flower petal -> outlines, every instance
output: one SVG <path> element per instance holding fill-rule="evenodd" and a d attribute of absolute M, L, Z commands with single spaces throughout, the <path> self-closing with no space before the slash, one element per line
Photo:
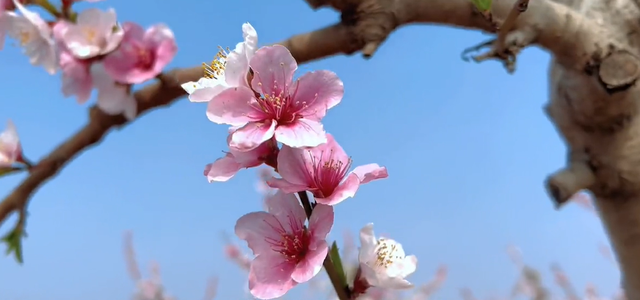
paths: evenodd
<path fill-rule="evenodd" d="M 332 206 L 325 205 L 321 204 L 317 204 L 313 210 L 310 218 L 309 219 L 309 229 L 311 234 L 312 244 L 314 240 L 317 241 L 325 241 L 328 235 L 331 230 L 334 223 L 334 210 Z"/>
<path fill-rule="evenodd" d="M 193 92 L 189 95 L 188 99 L 192 102 L 209 102 L 217 96 L 224 91 L 229 88 L 225 85 L 218 85 L 210 87 L 205 87 L 193 90 Z M 183 85 L 183 89 L 187 90 L 186 89 Z M 211 117 L 208 118 L 211 120 Z"/>
<path fill-rule="evenodd" d="M 297 67 L 297 63 L 287 48 L 281 45 L 275 45 L 273 46 L 266 46 L 258 49 L 253 57 L 250 61 L 250 66 L 254 73 L 254 77 L 251 83 L 255 91 L 260 91 L 264 94 L 271 95 L 278 95 L 287 91 L 293 80 L 293 75 Z"/>
<path fill-rule="evenodd" d="M 297 184 L 291 183 L 284 179 L 280 178 L 270 177 L 266 182 L 269 187 L 281 190 L 287 193 L 295 193 L 307 190 L 310 188 L 305 184 Z"/>
<path fill-rule="evenodd" d="M 95 86 L 98 90 L 97 103 L 98 108 L 108 114 L 113 115 L 123 114 L 128 120 L 135 118 L 137 111 L 137 103 L 134 97 L 127 90 L 126 86 L 116 84 L 114 80 L 107 74 L 102 64 L 93 64 L 91 67 L 90 73 Z"/>
<path fill-rule="evenodd" d="M 247 80 L 247 76 L 249 72 L 249 62 L 245 53 L 230 52 L 225 60 L 226 62 L 225 66 L 224 75 L 225 81 L 228 86 L 244 86 L 249 87 Z"/>
<path fill-rule="evenodd" d="M 271 187 L 276 188 L 286 188 L 287 185 L 293 188 L 294 186 L 301 187 L 310 187 L 309 182 L 311 181 L 309 172 L 307 171 L 313 169 L 313 164 L 312 162 L 313 158 L 309 152 L 311 150 L 307 150 L 300 148 L 293 148 L 286 145 L 283 145 L 277 157 L 277 168 L 278 172 L 282 177 L 282 179 L 275 179 L 271 182 L 275 185 L 271 186 L 272 183 L 267 182 Z M 298 190 L 294 192 L 301 191 L 302 190 Z"/>
<path fill-rule="evenodd" d="M 255 101 L 253 92 L 249 89 L 240 87 L 241 88 L 228 88 L 218 94 L 210 100 L 207 109 L 207 117 L 213 122 L 219 124 L 226 124 L 234 126 L 238 125 L 242 125 L 252 121 L 259 120 L 262 115 L 259 110 L 253 107 L 251 103 Z M 203 93 L 213 93 L 212 89 L 202 89 L 194 92 L 192 96 L 200 91 Z M 206 98 L 208 95 L 197 95 L 194 97 L 199 97 Z"/>
<path fill-rule="evenodd" d="M 224 182 L 235 176 L 235 175 L 242 167 L 235 159 L 231 153 L 227 153 L 225 156 L 218 159 L 205 167 L 204 174 L 207 178 L 210 183 L 215 181 L 220 182 Z"/>
<path fill-rule="evenodd" d="M 326 198 L 321 198 L 317 197 L 316 200 L 319 203 L 327 205 L 335 205 L 345 200 L 345 199 L 354 197 L 361 183 L 357 175 L 350 173 L 346 180 L 339 184 L 337 188 Z"/>
<path fill-rule="evenodd" d="M 379 179 L 383 179 L 388 177 L 387 169 L 385 167 L 381 167 L 377 164 L 373 163 L 374 164 L 369 164 L 357 167 L 351 172 L 357 175 L 360 179 L 362 185 L 363 184 Z"/>
<path fill-rule="evenodd" d="M 318 242 L 313 249 L 309 249 L 304 258 L 297 264 L 295 269 L 291 275 L 291 278 L 298 283 L 302 283 L 306 282 L 310 280 L 319 273 L 323 266 L 323 263 L 328 251 L 328 246 L 327 242 L 323 240 Z"/>
<path fill-rule="evenodd" d="M 360 231 L 359 236 L 361 247 L 359 253 L 359 262 L 363 264 L 369 261 L 370 257 L 374 254 L 376 245 L 377 244 L 377 240 L 374 233 L 373 227 L 373 223 L 369 223 L 363 227 Z"/>
<path fill-rule="evenodd" d="M 384 288 L 391 289 L 410 289 L 414 287 L 414 285 L 408 281 L 401 277 L 378 277 L 379 281 L 377 286 Z"/>
<path fill-rule="evenodd" d="M 276 140 L 288 146 L 296 148 L 305 147 L 315 147 L 327 142 L 327 138 L 322 123 L 308 119 L 299 119 L 292 123 L 284 125 L 280 125 L 276 128 L 275 133 Z"/>
<path fill-rule="evenodd" d="M 233 154 L 235 161 L 239 163 L 242 167 L 247 168 L 256 167 L 264 163 L 265 159 L 278 151 L 277 145 L 273 139 L 269 139 L 254 149 L 247 151 L 238 151 L 234 148 L 230 148 L 230 152 Z M 231 134 L 228 139 L 228 144 L 231 138 Z"/>
<path fill-rule="evenodd" d="M 295 195 L 296 194 L 286 193 L 279 189 L 274 195 L 270 196 L 265 199 L 265 204 L 267 207 L 269 213 L 273 215 L 288 232 L 293 232 L 301 228 L 304 224 L 306 220 L 306 214 L 301 204 Z"/>
<path fill-rule="evenodd" d="M 235 227 L 235 234 L 241 239 L 245 240 L 255 256 L 264 253 L 269 253 L 273 252 L 271 245 L 267 240 L 269 239 L 280 240 L 281 238 L 280 234 L 270 226 L 266 225 L 277 223 L 277 219 L 272 214 L 265 212 L 253 212 L 244 215 L 237 220 Z"/>
<path fill-rule="evenodd" d="M 245 53 L 248 61 L 250 61 L 254 55 L 257 49 L 258 42 L 258 38 L 257 33 L 253 26 L 249 22 L 242 24 L 243 37 L 244 41 Z"/>
<path fill-rule="evenodd" d="M 252 295 L 260 299 L 272 299 L 280 297 L 287 293 L 290 289 L 294 287 L 297 283 L 292 280 L 291 275 L 295 265 L 286 262 L 280 254 L 276 255 L 274 251 L 274 254 L 268 255 L 258 255 L 251 264 L 249 279 L 249 288 Z"/>
<path fill-rule="evenodd" d="M 268 120 L 263 122 L 251 122 L 233 132 L 229 146 L 238 150 L 239 151 L 249 151 L 254 149 L 264 142 L 272 138 L 276 128 L 276 121 Z"/>
<path fill-rule="evenodd" d="M 4 131 L 0 133 L 0 162 L 3 166 L 12 164 L 21 157 L 22 153 L 22 149 L 16 127 L 12 121 L 8 119 L 6 127 Z"/>
<path fill-rule="evenodd" d="M 309 72 L 300 77 L 294 85 L 290 89 L 290 94 L 295 95 L 295 102 L 302 102 L 307 104 L 304 109 L 300 112 L 305 118 L 313 119 L 319 122 L 325 115 L 327 110 L 337 105 L 342 100 L 344 93 L 344 86 L 342 82 L 335 73 L 323 70 L 321 71 Z"/>
<path fill-rule="evenodd" d="M 347 165 L 350 161 L 350 157 L 346 153 L 342 147 L 337 142 L 331 134 L 326 133 L 327 142 L 316 147 L 310 149 L 311 155 L 317 159 L 323 162 L 336 161 L 342 162 L 343 165 Z"/>
<path fill-rule="evenodd" d="M 403 267 L 400 276 L 405 277 L 406 277 L 412 274 L 416 271 L 418 261 L 416 256 L 414 255 L 410 255 L 405 257 L 405 258 L 402 262 Z"/>

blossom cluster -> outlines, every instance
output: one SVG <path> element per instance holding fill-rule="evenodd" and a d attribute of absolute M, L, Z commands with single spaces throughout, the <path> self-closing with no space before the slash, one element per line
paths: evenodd
<path fill-rule="evenodd" d="M 344 94 L 344 85 L 335 73 L 326 70 L 310 72 L 294 79 L 297 63 L 288 49 L 280 45 L 258 47 L 257 31 L 248 23 L 242 25 L 244 39 L 232 50 L 220 49 L 212 62 L 203 64 L 204 76 L 196 82 L 187 82 L 182 85 L 192 102 L 203 102 L 207 104 L 206 114 L 209 120 L 217 124 L 229 125 L 227 144 L 229 149 L 225 156 L 206 166 L 204 174 L 210 182 L 230 180 L 241 169 L 268 165 L 280 176 L 270 176 L 265 183 L 276 191 L 265 198 L 265 211 L 251 212 L 239 218 L 235 227 L 235 234 L 246 243 L 255 256 L 248 264 L 249 290 L 253 296 L 262 299 L 274 299 L 282 296 L 298 284 L 308 282 L 318 274 L 323 267 L 343 271 L 343 266 L 329 256 L 330 248 L 326 239 L 333 226 L 335 205 L 354 196 L 362 184 L 388 177 L 386 168 L 375 164 L 368 164 L 351 169 L 352 161 L 333 136 L 325 131 L 322 120 L 329 110 L 341 102 Z M 373 231 L 373 224 L 366 224 L 360 232 L 361 244 L 357 272 L 350 282 L 333 283 L 336 290 L 348 288 L 351 299 L 364 294 L 372 287 L 391 289 L 406 289 L 414 286 L 404 278 L 416 271 L 417 259 L 414 255 L 407 256 L 401 244 L 391 239 L 377 238 Z M 327 270 L 328 275 L 343 279 L 346 274 Z M 314 199 L 309 199 L 308 191 Z"/>
<path fill-rule="evenodd" d="M 177 48 L 173 32 L 166 25 L 158 24 L 146 29 L 133 22 L 119 23 L 114 9 L 104 11 L 96 8 L 90 8 L 77 13 L 73 11 L 72 6 L 77 0 L 62 0 L 62 6 L 58 9 L 46 0 L 0 0 L 0 50 L 4 46 L 6 35 L 16 41 L 32 65 L 44 68 L 49 74 L 54 75 L 60 71 L 62 75 L 62 93 L 67 97 L 74 96 L 80 104 L 88 101 L 93 90 L 97 90 L 97 106 L 107 114 L 117 115 L 122 114 L 130 120 L 138 114 L 136 102 L 131 92 L 132 85 L 142 83 L 158 76 L 176 54 Z M 38 12 L 28 9 L 29 5 L 42 7 L 53 16 L 54 20 L 45 20 Z M 87 2 L 97 2 L 101 0 L 87 0 Z"/>

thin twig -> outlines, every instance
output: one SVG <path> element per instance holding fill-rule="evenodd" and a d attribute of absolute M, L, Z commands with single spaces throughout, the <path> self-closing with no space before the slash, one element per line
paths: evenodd
<path fill-rule="evenodd" d="M 340 279 L 340 277 L 335 268 L 328 252 L 323 264 L 325 269 L 332 284 L 340 300 L 351 300 L 351 292 L 347 286 L 342 286 Z M 310 219 L 313 209 L 310 201 L 306 191 L 298 193 L 308 219 Z"/>
<path fill-rule="evenodd" d="M 29 176 L 0 203 L 0 226 L 6 220 L 9 214 L 15 211 L 26 209 L 29 200 L 39 187 L 53 177 L 68 163 L 85 150 L 99 143 L 112 128 L 122 127 L 128 121 L 121 115 L 114 116 L 106 114 L 94 106 L 89 111 L 89 121 L 86 125 L 31 168 Z M 165 74 L 162 78 L 174 78 L 173 82 L 166 80 L 150 85 L 134 94 L 138 104 L 138 116 L 152 109 L 168 105 L 185 94 L 184 90 L 176 83 L 196 80 L 202 75 L 200 67 L 190 69 L 176 69 Z"/>
<path fill-rule="evenodd" d="M 495 48 L 495 52 L 500 55 L 505 52 L 506 48 L 506 39 L 508 34 L 514 26 L 519 15 L 527 10 L 529 2 L 529 0 L 517 0 L 499 29 L 498 34 L 496 41 Z"/>

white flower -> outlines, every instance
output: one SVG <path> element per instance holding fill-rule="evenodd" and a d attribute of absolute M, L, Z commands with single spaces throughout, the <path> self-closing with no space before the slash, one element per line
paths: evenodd
<path fill-rule="evenodd" d="M 108 54 L 118 47 L 124 36 L 124 31 L 117 27 L 117 19 L 115 10 L 111 9 L 104 11 L 94 8 L 89 8 L 79 13 L 76 23 L 65 22 L 60 27 L 60 36 L 65 45 L 74 56 L 81 59 L 86 59 L 101 55 Z"/>
<path fill-rule="evenodd" d="M 417 259 L 414 255 L 406 256 L 401 244 L 391 239 L 382 238 L 376 239 L 373 230 L 373 224 L 369 223 L 360 230 L 360 237 L 361 247 L 359 253 L 359 262 L 363 277 L 369 285 L 389 289 L 405 289 L 412 288 L 413 284 L 404 279 L 415 271 L 417 266 Z"/>
<path fill-rule="evenodd" d="M 14 0 L 17 10 L 23 15 L 18 15 L 12 12 L 5 12 L 4 18 L 8 35 L 12 38 L 18 41 L 23 48 L 23 52 L 30 58 L 30 63 L 35 66 L 43 66 L 48 73 L 52 75 L 56 73 L 58 66 L 55 43 L 52 35 L 52 31 L 48 24 L 36 13 L 27 10 L 19 1 Z"/>
<path fill-rule="evenodd" d="M 183 89 L 189 94 L 189 100 L 193 102 L 208 102 L 215 96 L 224 90 L 230 87 L 235 87 L 244 85 L 248 87 L 247 79 L 247 75 L 249 71 L 249 62 L 257 50 L 258 39 L 256 30 L 248 23 L 244 23 L 242 27 L 244 41 L 237 44 L 234 50 L 229 53 L 221 49 L 210 64 L 204 64 L 205 76 L 196 82 L 191 81 L 182 84 Z"/>

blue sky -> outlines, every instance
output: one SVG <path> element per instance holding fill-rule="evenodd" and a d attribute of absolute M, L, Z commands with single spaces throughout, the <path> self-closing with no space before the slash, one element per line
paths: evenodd
<path fill-rule="evenodd" d="M 362 186 L 356 197 L 337 205 L 333 237 L 341 239 L 343 230 L 355 231 L 372 221 L 377 231 L 387 233 L 419 257 L 419 269 L 412 279 L 418 283 L 427 281 L 440 263 L 449 265 L 449 279 L 434 299 L 457 299 L 459 287 L 469 287 L 479 296 L 509 292 L 517 271 L 504 253 L 508 243 L 521 246 L 526 262 L 541 269 L 548 285 L 553 286 L 548 265 L 559 261 L 579 290 L 592 281 L 608 296 L 617 288 L 619 272 L 599 254 L 597 244 L 607 239 L 597 218 L 574 204 L 556 212 L 543 188 L 543 178 L 564 165 L 565 147 L 541 109 L 548 95 L 547 78 L 549 55 L 538 49 L 528 48 L 519 58 L 517 74 L 509 76 L 498 62 L 475 64 L 461 61 L 460 51 L 488 38 L 485 34 L 457 29 L 425 25 L 404 27 L 393 34 L 370 61 L 357 56 L 339 56 L 300 66 L 299 73 L 326 68 L 335 72 L 343 79 L 346 91 L 343 102 L 329 112 L 323 123 L 353 159 L 355 165 L 377 162 L 388 167 L 390 178 Z M 181 100 L 170 108 L 154 111 L 122 130 L 111 133 L 101 145 L 81 155 L 35 195 L 30 208 L 24 266 L 18 266 L 12 259 L 0 257 L 0 295 L 8 300 L 128 299 L 134 285 L 128 278 L 122 256 L 122 231 L 132 229 L 140 262 L 159 261 L 169 292 L 183 299 L 201 298 L 208 276 L 221 275 L 220 299 L 240 299 L 246 276 L 223 256 L 220 231 L 231 232 L 238 216 L 261 208 L 259 195 L 254 191 L 255 170 L 244 171 L 227 183 L 208 184 L 202 174 L 203 166 L 219 157 L 225 148 L 226 127 L 208 122 L 204 105 Z M 241 39 L 241 24 L 248 21 L 258 30 L 260 46 L 336 22 L 338 15 L 331 10 L 313 11 L 302 1 L 277 2 L 240 0 L 232 1 L 201 1 L 107 0 L 97 6 L 116 8 L 120 21 L 135 21 L 145 26 L 164 21 L 175 31 L 180 49 L 171 67 L 191 66 L 212 59 L 218 45 L 233 48 Z M 49 76 L 40 68 L 31 67 L 17 47 L 7 46 L 0 54 L 1 89 L 0 122 L 13 119 L 22 138 L 25 152 L 33 161 L 42 157 L 87 121 L 87 108 L 61 96 L 59 76 Z M 24 177 L 20 175 L 0 179 L 0 193 L 7 194 Z M 0 230 L 7 231 L 12 222 L 7 222 Z"/>

